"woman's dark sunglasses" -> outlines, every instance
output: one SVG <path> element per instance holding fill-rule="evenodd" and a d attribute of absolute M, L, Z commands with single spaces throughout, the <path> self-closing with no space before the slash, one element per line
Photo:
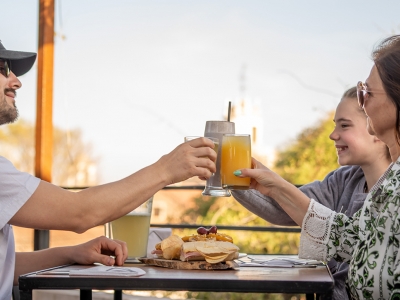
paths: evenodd
<path fill-rule="evenodd" d="M 7 78 L 9 77 L 11 70 L 10 64 L 11 65 L 10 61 L 6 60 L 0 58 L 0 73 Z"/>

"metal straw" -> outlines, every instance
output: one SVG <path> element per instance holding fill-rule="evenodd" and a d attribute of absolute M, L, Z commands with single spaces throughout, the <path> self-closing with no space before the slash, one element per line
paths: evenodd
<path fill-rule="evenodd" d="M 230 122 L 231 107 L 231 101 L 229 101 L 228 110 L 228 117 L 227 121 Z"/>

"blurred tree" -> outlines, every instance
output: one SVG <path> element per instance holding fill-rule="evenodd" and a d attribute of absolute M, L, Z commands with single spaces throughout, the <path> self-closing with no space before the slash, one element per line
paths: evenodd
<path fill-rule="evenodd" d="M 0 150 L 0 154 L 10 160 L 14 165 L 19 170 L 33 174 L 34 170 L 34 157 L 35 153 L 34 144 L 34 130 L 33 126 L 24 120 L 20 120 L 16 123 L 0 127 L 0 142 L 1 146 Z"/>
<path fill-rule="evenodd" d="M 289 144 L 283 149 L 277 152 L 275 163 L 272 169 L 285 179 L 294 184 L 305 184 L 315 180 L 321 180 L 331 171 L 339 167 L 337 160 L 336 150 L 332 141 L 328 138 L 334 128 L 333 117 L 335 112 L 330 112 L 327 117 L 318 122 L 315 126 L 307 128 L 300 133 L 296 140 Z"/>
<path fill-rule="evenodd" d="M 98 159 L 93 157 L 91 149 L 91 145 L 83 142 L 81 131 L 78 129 L 67 131 L 54 127 L 53 132 L 54 136 L 53 167 L 52 182 L 57 185 L 64 186 L 88 186 L 97 184 L 98 180 L 97 175 L 96 166 Z M 35 153 L 34 140 L 35 130 L 33 125 L 25 120 L 19 120 L 18 122 L 0 127 L 0 154 L 10 160 L 15 166 L 19 170 L 33 174 L 34 172 L 34 159 Z"/>
<path fill-rule="evenodd" d="M 258 293 L 249 293 L 215 292 L 187 292 L 187 299 L 194 299 L 211 300 L 215 299 L 224 300 L 306 300 L 305 295 L 291 294 L 280 294 Z"/>

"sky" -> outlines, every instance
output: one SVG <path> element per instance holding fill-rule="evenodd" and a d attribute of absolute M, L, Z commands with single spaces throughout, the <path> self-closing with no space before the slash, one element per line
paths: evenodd
<path fill-rule="evenodd" d="M 54 125 L 67 130 L 78 128 L 82 130 L 84 142 L 92 145 L 93 155 L 99 158 L 100 183 L 118 180 L 154 162 L 180 144 L 186 135 L 203 135 L 205 122 L 209 120 L 225 120 L 229 100 L 234 105 L 242 98 L 259 103 L 264 123 L 262 138 L 266 153 L 271 154 L 295 138 L 304 129 L 313 125 L 335 108 L 344 90 L 367 78 L 372 66 L 371 52 L 380 40 L 394 33 L 400 33 L 400 0 L 365 1 L 251 0 L 240 1 L 196 0 L 56 0 L 53 114 Z M 0 18 L 0 40 L 7 49 L 37 52 L 38 38 L 38 0 L 14 0 L 2 2 L 2 12 L 6 17 Z M 35 123 L 37 65 L 30 72 L 20 77 L 23 87 L 18 91 L 17 104 L 21 117 Z"/>

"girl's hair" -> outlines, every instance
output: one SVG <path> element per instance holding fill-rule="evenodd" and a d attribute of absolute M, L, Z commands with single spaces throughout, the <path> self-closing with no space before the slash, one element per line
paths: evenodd
<path fill-rule="evenodd" d="M 355 99 L 357 102 L 357 88 L 358 87 L 354 86 L 345 91 L 341 99 L 348 98 Z M 359 111 L 364 114 L 365 114 L 363 108 L 359 107 Z"/>
<path fill-rule="evenodd" d="M 391 100 L 395 105 L 397 110 L 396 123 L 396 136 L 397 142 L 400 146 L 400 35 L 394 35 L 383 40 L 376 48 L 372 53 L 372 57 L 379 74 L 380 78 L 382 81 L 384 90 L 388 95 Z"/>
<path fill-rule="evenodd" d="M 354 87 L 352 87 L 345 91 L 342 97 L 342 99 L 347 97 L 348 98 L 357 98 L 357 89 L 355 85 Z"/>

